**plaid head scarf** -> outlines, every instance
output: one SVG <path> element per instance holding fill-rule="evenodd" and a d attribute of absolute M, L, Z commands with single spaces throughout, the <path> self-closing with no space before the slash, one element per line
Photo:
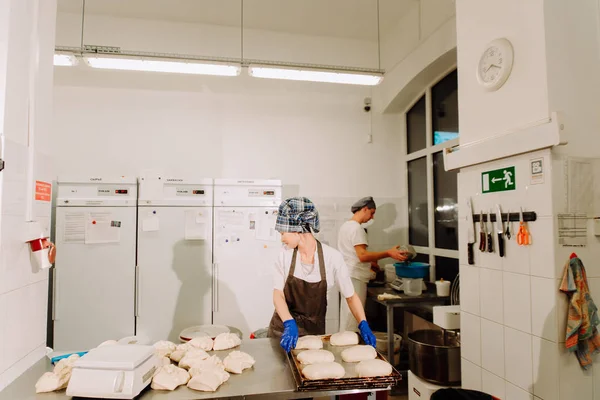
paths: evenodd
<path fill-rule="evenodd" d="M 294 197 L 288 199 L 281 203 L 279 207 L 275 230 L 281 233 L 289 232 L 294 233 L 318 233 L 320 230 L 319 215 L 312 201 L 304 197 Z"/>

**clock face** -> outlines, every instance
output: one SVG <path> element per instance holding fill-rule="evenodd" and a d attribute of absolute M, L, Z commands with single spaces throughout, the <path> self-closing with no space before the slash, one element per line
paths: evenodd
<path fill-rule="evenodd" d="M 481 86 L 488 90 L 496 90 L 502 86 L 508 78 L 511 72 L 513 60 L 513 51 L 511 43 L 505 39 L 497 39 L 488 44 L 479 61 L 477 68 L 477 78 Z"/>
<path fill-rule="evenodd" d="M 499 47 L 495 46 L 491 46 L 485 51 L 480 60 L 479 65 L 479 74 L 481 81 L 488 84 L 492 83 L 498 79 L 504 67 L 504 56 L 502 51 Z"/>

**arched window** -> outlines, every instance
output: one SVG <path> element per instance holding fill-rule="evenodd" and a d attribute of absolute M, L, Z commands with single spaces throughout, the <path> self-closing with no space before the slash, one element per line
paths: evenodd
<path fill-rule="evenodd" d="M 406 111 L 406 152 L 408 196 L 409 243 L 414 246 L 419 254 L 418 259 L 432 264 L 432 278 L 451 280 L 457 275 L 459 266 L 458 237 L 457 171 L 445 172 L 443 164 L 443 149 L 458 144 L 459 129 L 458 120 L 458 102 L 457 71 L 454 70 L 429 86 L 423 92 Z"/>

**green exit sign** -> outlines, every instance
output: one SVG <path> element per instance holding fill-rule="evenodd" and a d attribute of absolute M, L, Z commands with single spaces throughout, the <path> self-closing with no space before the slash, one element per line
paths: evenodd
<path fill-rule="evenodd" d="M 490 171 L 482 172 L 482 192 L 486 193 L 516 190 L 516 183 L 515 166 Z"/>

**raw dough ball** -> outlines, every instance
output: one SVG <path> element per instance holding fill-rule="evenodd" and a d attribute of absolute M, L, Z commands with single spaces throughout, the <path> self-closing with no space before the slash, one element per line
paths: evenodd
<path fill-rule="evenodd" d="M 58 374 L 54 372 L 45 372 L 35 384 L 36 393 L 42 393 L 55 391 L 63 389 L 67 387 L 71 374 L 70 372 L 63 374 Z"/>
<path fill-rule="evenodd" d="M 171 365 L 171 359 L 168 357 L 163 357 L 159 359 L 161 360 L 160 361 L 161 365 L 165 366 L 167 365 Z"/>
<path fill-rule="evenodd" d="M 321 338 L 317 336 L 312 335 L 308 335 L 299 338 L 295 348 L 299 350 L 301 349 L 316 350 L 323 348 L 323 343 Z"/>
<path fill-rule="evenodd" d="M 160 368 L 158 373 L 152 378 L 151 388 L 155 390 L 166 390 L 170 391 L 175 390 L 178 386 L 186 384 L 189 381 L 190 377 L 189 373 L 185 370 L 174 365 L 168 365 Z"/>
<path fill-rule="evenodd" d="M 210 356 L 203 350 L 198 349 L 194 348 L 190 348 L 185 354 L 179 363 L 179 367 L 189 369 L 193 367 L 195 363 L 206 359 Z"/>
<path fill-rule="evenodd" d="M 101 347 L 111 345 L 116 345 L 119 343 L 115 340 L 107 340 L 98 345 L 97 347 Z"/>
<path fill-rule="evenodd" d="M 340 332 L 336 333 L 331 336 L 330 341 L 331 345 L 336 346 L 343 346 L 356 345 L 359 343 L 359 339 L 358 335 L 354 332 L 350 331 Z"/>
<path fill-rule="evenodd" d="M 333 353 L 329 351 L 325 350 L 306 350 L 299 353 L 297 357 L 301 364 L 307 365 L 319 363 L 331 362 L 335 361 L 335 357 Z"/>
<path fill-rule="evenodd" d="M 197 348 L 206 351 L 211 351 L 213 348 L 213 341 L 211 337 L 207 336 L 199 336 L 201 337 L 196 337 L 192 339 L 192 340 L 188 342 L 191 347 Z"/>
<path fill-rule="evenodd" d="M 310 380 L 331 379 L 336 379 L 343 378 L 345 374 L 344 368 L 339 364 L 335 362 L 329 362 L 327 363 L 312 364 L 303 368 L 302 373 L 306 378 Z"/>
<path fill-rule="evenodd" d="M 250 368 L 256 363 L 253 357 L 246 353 L 238 351 L 233 351 L 223 361 L 226 371 L 237 374 L 241 374 L 245 369 Z"/>
<path fill-rule="evenodd" d="M 238 346 L 241 344 L 241 340 L 236 334 L 230 333 L 222 333 L 217 336 L 214 341 L 213 350 L 217 351 L 230 349 Z"/>
<path fill-rule="evenodd" d="M 204 371 L 199 374 L 194 376 L 187 384 L 188 388 L 199 391 L 213 392 L 217 390 L 219 386 L 223 383 L 221 376 L 219 376 L 218 372 L 212 371 Z"/>
<path fill-rule="evenodd" d="M 362 361 L 375 359 L 377 357 L 377 353 L 375 349 L 371 346 L 367 345 L 357 345 L 342 351 L 341 356 L 344 362 L 350 362 L 348 363 L 358 362 Z"/>
<path fill-rule="evenodd" d="M 197 361 L 198 362 L 194 362 L 194 364 L 190 370 L 190 375 L 192 370 L 193 369 L 198 371 L 200 370 L 218 367 L 222 369 L 224 369 L 224 365 L 222 361 L 218 356 L 214 355 L 206 359 Z"/>
<path fill-rule="evenodd" d="M 175 351 L 174 350 L 170 356 L 170 359 L 175 362 L 179 362 L 184 357 L 185 353 L 189 350 L 190 346 L 189 343 L 182 343 L 184 344 L 177 345 Z"/>
<path fill-rule="evenodd" d="M 76 361 L 81 357 L 75 353 L 67 358 L 61 359 L 55 366 L 53 372 L 58 375 L 63 375 L 68 373 L 70 378 L 70 374 Z"/>
<path fill-rule="evenodd" d="M 164 357 L 168 357 L 176 350 L 177 346 L 173 343 L 169 341 L 157 341 L 153 346 L 155 349 L 155 354 L 160 358 Z"/>
<path fill-rule="evenodd" d="M 372 360 L 368 360 L 362 361 L 358 363 L 355 370 L 359 377 L 361 378 L 385 376 L 389 376 L 392 372 L 392 366 L 388 362 L 378 359 L 374 359 Z"/>
<path fill-rule="evenodd" d="M 219 366 L 213 365 L 205 365 L 203 366 L 191 368 L 189 372 L 192 378 L 196 376 L 206 372 L 210 372 L 214 373 L 219 376 L 223 384 L 229 379 L 230 375 L 228 372 L 226 372 L 223 365 Z"/>

